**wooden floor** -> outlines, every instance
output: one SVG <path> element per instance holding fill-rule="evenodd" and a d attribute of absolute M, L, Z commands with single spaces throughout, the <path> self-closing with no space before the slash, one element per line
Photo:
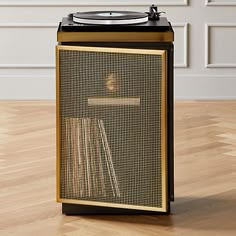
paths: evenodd
<path fill-rule="evenodd" d="M 121 236 L 174 235 L 201 236 L 236 235 L 236 101 L 207 102 L 203 101 L 177 102 L 175 106 L 175 171 L 176 199 L 172 206 L 173 213 L 169 216 L 78 216 L 70 217 L 62 215 L 60 204 L 55 202 L 55 102 L 7 102 L 1 101 L 0 107 L 0 236 L 12 235 L 23 236 L 33 235 L 48 236 L 62 235 L 71 236 Z"/>

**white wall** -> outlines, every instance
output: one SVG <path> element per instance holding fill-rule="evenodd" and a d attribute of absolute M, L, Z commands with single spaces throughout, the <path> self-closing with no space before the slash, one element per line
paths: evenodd
<path fill-rule="evenodd" d="M 10 0 L 6 1 L 0 0 L 0 99 L 55 99 L 55 55 L 54 48 L 56 44 L 56 34 L 58 22 L 70 12 L 107 9 L 147 11 L 150 4 L 157 1 L 141 0 L 119 0 L 95 1 L 89 0 L 85 1 L 75 0 L 43 0 L 39 1 L 33 0 L 16 1 Z M 175 98 L 180 99 L 229 99 L 236 98 L 236 0 L 159 0 L 160 10 L 167 12 L 167 16 L 174 26 L 176 51 L 175 52 Z"/>

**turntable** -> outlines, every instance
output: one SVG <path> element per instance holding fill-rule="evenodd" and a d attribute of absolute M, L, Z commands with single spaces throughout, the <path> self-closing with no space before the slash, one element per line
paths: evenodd
<path fill-rule="evenodd" d="M 158 35 L 160 40 L 172 42 L 173 40 L 173 31 L 171 25 L 168 21 L 166 17 L 159 17 L 164 12 L 159 12 L 156 6 L 152 5 L 149 10 L 149 12 L 145 12 L 121 11 L 102 11 L 82 12 L 78 12 L 69 14 L 68 16 L 63 18 L 58 30 L 59 33 L 58 36 L 62 35 L 61 32 L 164 32 Z M 158 39 L 154 39 L 155 42 Z M 132 37 L 132 34 L 129 35 Z M 91 39 L 92 41 L 95 39 Z"/>
<path fill-rule="evenodd" d="M 56 51 L 57 93 L 57 201 L 62 203 L 62 213 L 67 214 L 143 214 L 170 213 L 170 202 L 174 200 L 174 183 L 173 112 L 173 69 L 174 33 L 170 22 L 158 12 L 157 6 L 151 5 L 148 12 L 114 11 L 76 12 L 64 17 L 58 26 L 57 39 L 58 43 Z"/>

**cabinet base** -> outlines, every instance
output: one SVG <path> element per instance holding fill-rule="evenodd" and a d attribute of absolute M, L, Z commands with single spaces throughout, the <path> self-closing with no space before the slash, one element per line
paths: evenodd
<path fill-rule="evenodd" d="M 116 208 L 106 207 L 94 206 L 84 205 L 74 204 L 62 203 L 62 213 L 68 215 L 151 215 L 149 214 L 156 215 L 166 215 L 170 214 L 170 213 L 169 209 L 168 212 L 158 212 L 148 211 L 138 210 L 128 209 Z"/>

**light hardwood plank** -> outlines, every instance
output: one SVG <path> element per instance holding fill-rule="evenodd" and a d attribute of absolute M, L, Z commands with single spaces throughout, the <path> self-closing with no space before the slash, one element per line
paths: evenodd
<path fill-rule="evenodd" d="M 61 205 L 55 201 L 55 102 L 41 101 L 0 101 L 0 235 L 6 236 L 15 235 L 20 236 L 35 235 L 56 236 L 60 235 L 71 236 L 93 236 L 103 235 L 115 236 L 126 235 L 145 236 L 149 235 L 176 236 L 182 235 L 191 236 L 218 236 L 222 235 L 231 236 L 236 235 L 236 118 L 236 101 L 180 101 L 175 103 L 175 191 L 176 199 L 172 206 L 172 214 L 168 216 L 151 216 L 147 215 L 133 216 L 65 216 L 61 214 Z"/>

